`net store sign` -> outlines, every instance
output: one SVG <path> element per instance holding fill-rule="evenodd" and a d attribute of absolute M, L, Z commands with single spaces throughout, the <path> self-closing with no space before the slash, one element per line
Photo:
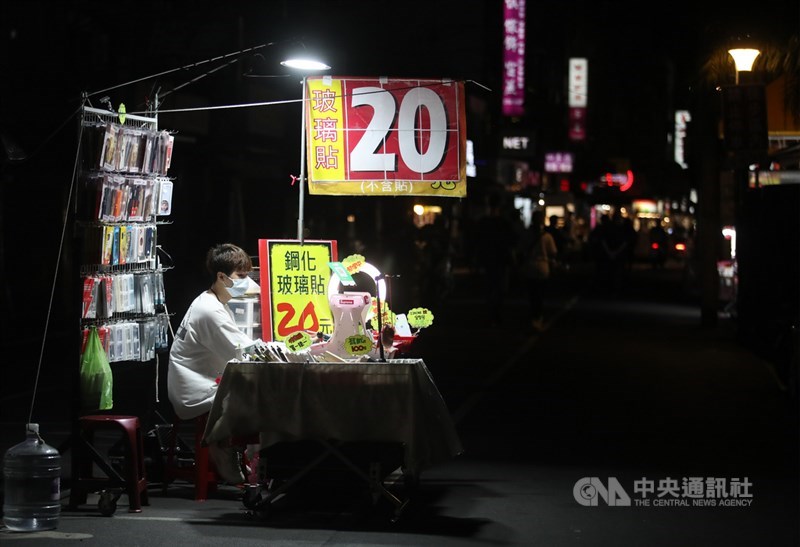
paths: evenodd
<path fill-rule="evenodd" d="M 535 143 L 533 137 L 529 135 L 508 135 L 502 137 L 501 144 L 501 148 L 505 156 L 528 156 L 534 152 L 534 145 Z"/>

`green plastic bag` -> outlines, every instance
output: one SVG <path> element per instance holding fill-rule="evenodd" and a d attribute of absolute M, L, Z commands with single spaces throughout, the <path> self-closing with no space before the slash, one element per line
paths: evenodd
<path fill-rule="evenodd" d="M 83 410 L 107 410 L 113 407 L 112 393 L 113 389 L 113 376 L 106 353 L 100 340 L 96 326 L 91 326 L 81 361 L 80 378 L 81 402 Z"/>

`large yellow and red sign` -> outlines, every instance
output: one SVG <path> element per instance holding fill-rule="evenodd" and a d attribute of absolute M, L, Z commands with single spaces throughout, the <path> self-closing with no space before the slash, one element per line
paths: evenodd
<path fill-rule="evenodd" d="M 329 263 L 337 261 L 337 242 L 307 240 L 302 243 L 294 240 L 274 240 L 260 239 L 258 243 L 260 272 L 262 328 L 262 338 L 267 341 L 272 340 L 284 341 L 289 335 L 302 331 L 321 332 L 331 335 L 333 328 L 333 319 L 328 300 L 328 288 L 331 278 Z"/>
<path fill-rule="evenodd" d="M 321 195 L 427 195 L 451 197 L 466 197 L 466 124 L 463 83 L 447 80 L 316 76 L 307 78 L 305 108 L 309 193 Z"/>

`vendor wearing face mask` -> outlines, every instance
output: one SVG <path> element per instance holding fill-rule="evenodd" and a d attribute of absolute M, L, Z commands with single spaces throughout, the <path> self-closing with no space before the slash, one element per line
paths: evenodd
<path fill-rule="evenodd" d="M 254 344 L 254 340 L 240 331 L 227 304 L 231 298 L 242 296 L 252 287 L 258 287 L 247 275 L 253 268 L 249 255 L 237 245 L 226 243 L 214 246 L 207 252 L 206 265 L 212 281 L 211 287 L 195 298 L 183 318 L 174 338 L 169 357 L 168 376 L 168 396 L 177 416 L 183 420 L 192 419 L 210 411 L 218 387 L 217 380 L 221 375 L 228 361 L 239 357 L 240 349 Z M 209 445 L 209 453 L 219 474 L 227 483 L 236 484 L 244 480 L 236 451 L 231 446 Z"/>

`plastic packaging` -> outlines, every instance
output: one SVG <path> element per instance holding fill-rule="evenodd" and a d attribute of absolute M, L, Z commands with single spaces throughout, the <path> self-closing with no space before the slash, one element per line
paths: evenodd
<path fill-rule="evenodd" d="M 6 450 L 3 466 L 4 488 L 3 517 L 5 526 L 12 531 L 37 531 L 57 528 L 61 512 L 60 493 L 60 455 L 58 450 L 46 444 L 39 435 L 39 424 L 31 423 L 26 425 L 26 440 Z"/>

